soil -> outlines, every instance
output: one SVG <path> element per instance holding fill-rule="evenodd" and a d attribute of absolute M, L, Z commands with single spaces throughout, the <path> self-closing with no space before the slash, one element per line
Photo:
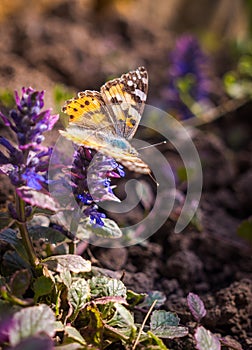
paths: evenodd
<path fill-rule="evenodd" d="M 165 341 L 170 349 L 194 349 L 193 333 L 195 325 L 187 307 L 186 297 L 189 292 L 198 293 L 206 305 L 207 315 L 201 322 L 206 328 L 223 337 L 229 337 L 238 342 L 243 350 L 252 349 L 252 245 L 238 236 L 237 229 L 241 223 L 251 215 L 252 201 L 252 143 L 251 139 L 252 125 L 251 120 L 252 104 L 248 103 L 238 109 L 210 123 L 201 126 L 194 139 L 203 167 L 203 190 L 199 208 L 200 218 L 200 228 L 191 223 L 182 233 L 174 234 L 174 218 L 169 219 L 144 245 L 138 245 L 117 249 L 106 249 L 91 247 L 91 251 L 102 267 L 124 273 L 124 282 L 127 287 L 137 292 L 147 292 L 151 290 L 158 290 L 164 292 L 167 298 L 164 307 L 168 310 L 175 311 L 181 319 L 181 324 L 188 326 L 191 331 L 191 337 L 184 339 Z M 64 84 L 76 91 L 88 89 L 97 89 L 111 75 L 115 76 L 143 64 L 148 68 L 150 79 L 149 104 L 162 103 L 160 92 L 167 83 L 168 54 L 173 42 L 174 31 L 178 29 L 171 20 L 166 25 L 164 19 L 155 27 L 156 22 L 146 22 L 147 15 L 142 12 L 139 21 L 131 2 L 111 1 L 109 5 L 105 1 L 58 1 L 38 1 L 34 8 L 24 7 L 23 2 L 15 1 L 16 7 L 10 8 L 0 20 L 0 88 L 17 89 L 24 85 L 47 90 L 47 105 L 51 107 L 53 91 L 56 84 Z M 1 178 L 1 191 L 0 200 L 2 205 L 10 198 L 11 192 L 7 182 Z M 220 72 L 232 64 L 225 54 L 222 62 L 219 55 L 216 70 Z M 164 145 L 161 150 L 168 160 L 175 155 Z M 57 137 L 56 131 L 49 136 L 51 144 Z"/>

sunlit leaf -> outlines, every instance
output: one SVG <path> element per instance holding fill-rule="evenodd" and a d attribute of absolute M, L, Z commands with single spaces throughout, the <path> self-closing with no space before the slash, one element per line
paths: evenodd
<path fill-rule="evenodd" d="M 38 306 L 29 307 L 25 308 L 18 312 L 14 316 L 14 325 L 11 329 L 9 334 L 10 342 L 12 346 L 16 345 L 22 340 L 35 335 L 43 333 L 51 337 L 54 335 L 55 331 L 54 325 L 55 317 L 53 311 L 46 305 L 42 304 Z"/>
<path fill-rule="evenodd" d="M 208 330 L 206 330 L 203 326 L 199 326 L 201 327 L 198 327 L 195 333 L 196 344 L 197 344 L 196 348 L 199 350 L 210 350 L 208 349 L 215 350 L 219 350 L 221 349 L 221 345 L 219 339 L 215 336 Z"/>
<path fill-rule="evenodd" d="M 171 312 L 168 312 L 164 310 L 156 310 L 152 313 L 150 323 L 150 329 L 155 335 L 160 337 L 163 338 L 168 338 L 172 339 L 178 337 L 183 337 L 187 335 L 188 334 L 188 330 L 186 327 L 178 326 L 180 320 L 179 319 L 177 315 Z"/>
<path fill-rule="evenodd" d="M 103 219 L 104 225 L 104 226 L 95 225 L 91 225 L 89 217 L 85 219 L 81 220 L 77 230 L 76 237 L 81 240 L 89 239 L 93 237 L 93 236 L 97 236 L 105 238 L 119 238 L 122 236 L 122 232 L 116 222 L 110 219 L 106 218 Z"/>
<path fill-rule="evenodd" d="M 81 278 L 72 283 L 68 292 L 68 299 L 74 310 L 74 315 L 78 315 L 77 314 L 85 305 L 90 296 L 90 290 L 88 282 L 85 279 Z"/>
<path fill-rule="evenodd" d="M 168 326 L 164 327 L 159 327 L 152 331 L 155 335 L 161 338 L 166 338 L 170 339 L 182 337 L 188 335 L 188 329 L 187 327 L 179 326 Z"/>
<path fill-rule="evenodd" d="M 156 328 L 170 326 L 178 326 L 180 320 L 178 316 L 175 314 L 171 312 L 168 312 L 164 310 L 156 310 L 151 314 L 151 318 L 150 325 L 152 331 L 156 329 Z"/>
<path fill-rule="evenodd" d="M 147 334 L 150 338 L 154 340 L 155 344 L 158 345 L 158 349 L 161 350 L 168 350 L 168 349 L 164 344 L 162 340 L 153 333 L 150 331 L 148 331 Z"/>
<path fill-rule="evenodd" d="M 206 314 L 206 310 L 203 302 L 198 295 L 193 293 L 189 293 L 187 297 L 187 300 L 188 306 L 192 314 L 198 323 Z"/>
<path fill-rule="evenodd" d="M 91 270 L 91 262 L 82 258 L 81 256 L 68 254 L 69 255 L 62 255 L 52 256 L 45 259 L 41 262 L 44 264 L 48 267 L 49 270 L 52 270 L 57 272 L 61 272 L 65 270 L 67 270 L 71 271 L 75 273 L 84 272 L 90 272 Z"/>
<path fill-rule="evenodd" d="M 127 301 L 130 305 L 132 307 L 140 303 L 146 296 L 146 294 L 142 293 L 137 293 L 133 291 L 128 289 L 127 292 Z"/>
<path fill-rule="evenodd" d="M 121 281 L 117 279 L 110 279 L 108 282 L 107 286 L 109 295 L 113 296 L 117 296 L 126 298 L 127 289 L 126 288 L 122 281 Z"/>
<path fill-rule="evenodd" d="M 62 345 L 55 347 L 54 350 L 84 350 L 84 349 L 86 350 L 86 348 L 83 348 L 83 344 L 82 346 L 80 343 L 69 343 L 71 344 Z M 97 348 L 93 347 L 92 350 L 100 350 Z"/>
<path fill-rule="evenodd" d="M 19 197 L 20 197 L 26 202 L 33 206 L 39 207 L 45 209 L 52 210 L 50 211 L 56 212 L 59 208 L 59 206 L 57 202 L 48 194 L 43 193 L 30 188 L 26 186 L 23 186 L 18 188 L 17 187 L 16 191 Z"/>
<path fill-rule="evenodd" d="M 112 318 L 111 317 L 107 323 L 108 325 L 115 327 L 120 327 L 124 328 L 126 327 L 135 328 L 136 330 L 136 326 L 134 324 L 134 320 L 133 316 L 128 309 L 124 306 L 118 303 L 115 303 L 114 306 L 115 312 Z"/>
<path fill-rule="evenodd" d="M 124 297 L 126 300 L 126 294 L 127 290 L 123 283 L 119 280 L 115 279 L 113 279 L 103 276 L 96 276 L 98 277 L 93 277 L 89 282 L 90 284 L 91 294 L 96 297 L 109 296 L 115 296 Z"/>
<path fill-rule="evenodd" d="M 65 332 L 67 336 L 67 338 L 73 339 L 73 340 L 78 342 L 79 343 L 83 345 L 87 344 L 86 343 L 84 339 L 81 335 L 77 329 L 71 326 L 66 326 L 65 328 Z"/>

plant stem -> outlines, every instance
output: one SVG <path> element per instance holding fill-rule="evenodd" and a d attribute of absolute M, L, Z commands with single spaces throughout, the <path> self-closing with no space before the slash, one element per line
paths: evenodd
<path fill-rule="evenodd" d="M 36 270 L 40 262 L 35 253 L 34 248 L 27 229 L 25 213 L 25 203 L 21 197 L 17 196 L 16 197 L 16 207 L 18 218 L 17 224 L 19 228 L 23 244 L 28 255 L 31 266 Z"/>

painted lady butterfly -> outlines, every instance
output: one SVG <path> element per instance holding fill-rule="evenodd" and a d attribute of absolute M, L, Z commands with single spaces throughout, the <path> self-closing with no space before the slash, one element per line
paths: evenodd
<path fill-rule="evenodd" d="M 124 74 L 119 78 L 114 79 L 107 82 L 101 87 L 100 92 L 87 90 L 79 93 L 77 97 L 67 101 L 62 109 L 65 113 L 69 115 L 69 124 L 65 131 L 59 131 L 62 135 L 76 144 L 85 146 L 96 150 L 114 159 L 132 171 L 145 174 L 150 174 L 150 169 L 148 165 L 141 160 L 136 150 L 128 141 L 134 136 L 140 121 L 143 111 L 147 95 L 148 85 L 148 74 L 144 67 L 140 67 L 135 70 Z"/>

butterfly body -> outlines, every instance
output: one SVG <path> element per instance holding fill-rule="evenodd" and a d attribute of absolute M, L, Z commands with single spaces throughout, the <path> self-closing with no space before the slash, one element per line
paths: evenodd
<path fill-rule="evenodd" d="M 87 90 L 78 93 L 78 97 L 67 101 L 62 110 L 69 115 L 69 124 L 65 131 L 60 131 L 61 134 L 78 145 L 82 145 L 96 150 L 108 156 L 112 157 L 125 166 L 130 170 L 146 174 L 151 173 L 148 165 L 142 161 L 134 147 L 130 144 L 128 140 L 132 139 L 138 127 L 143 111 L 147 95 L 148 83 L 147 71 L 142 66 L 134 71 L 129 72 L 116 79 L 110 80 L 101 87 L 100 92 Z"/>

